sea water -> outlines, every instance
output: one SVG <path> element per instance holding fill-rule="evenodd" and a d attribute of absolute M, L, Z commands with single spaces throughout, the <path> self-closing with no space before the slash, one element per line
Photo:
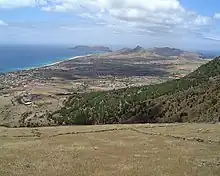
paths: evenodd
<path fill-rule="evenodd" d="M 54 46 L 34 45 L 0 45 L 0 72 L 4 72 L 2 73 L 21 70 L 38 67 L 54 63 L 55 62 L 62 61 L 70 58 L 76 56 L 80 56 L 90 54 L 98 53 L 102 53 L 102 51 L 86 50 L 79 50 L 71 49 L 67 46 Z"/>

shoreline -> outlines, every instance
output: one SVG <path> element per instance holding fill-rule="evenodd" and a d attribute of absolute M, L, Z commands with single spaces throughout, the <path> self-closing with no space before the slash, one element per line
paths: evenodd
<path fill-rule="evenodd" d="M 58 61 L 46 64 L 43 64 L 39 66 L 26 67 L 22 68 L 17 68 L 13 71 L 0 72 L 0 74 L 16 73 L 17 72 L 28 71 L 36 69 L 44 68 L 48 67 L 53 66 L 55 65 L 63 62 L 72 60 L 85 57 L 89 57 L 96 54 L 94 54 L 94 53 L 92 54 L 82 55 L 74 56 L 70 58 L 68 58 Z"/>
<path fill-rule="evenodd" d="M 86 54 L 88 55 L 76 56 L 72 57 L 68 59 L 61 60 L 56 62 L 54 62 L 50 64 L 46 64 L 42 66 L 36 68 L 41 68 L 53 66 L 55 65 L 63 62 L 72 60 L 80 58 L 89 57 L 95 54 Z"/>

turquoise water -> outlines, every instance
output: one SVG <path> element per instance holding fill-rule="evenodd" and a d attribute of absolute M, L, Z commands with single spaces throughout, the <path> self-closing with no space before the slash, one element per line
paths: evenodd
<path fill-rule="evenodd" d="M 5 72 L 16 71 L 31 68 L 38 67 L 60 61 L 68 59 L 75 56 L 80 56 L 90 54 L 98 53 L 102 53 L 101 51 L 87 50 L 78 50 L 68 49 L 68 46 L 53 46 L 31 45 L 0 45 L 0 72 Z"/>

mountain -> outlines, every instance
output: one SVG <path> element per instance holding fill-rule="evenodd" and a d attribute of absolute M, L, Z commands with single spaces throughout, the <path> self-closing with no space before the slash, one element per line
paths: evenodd
<path fill-rule="evenodd" d="M 123 48 L 121 49 L 116 51 L 117 53 L 124 54 L 128 54 L 132 52 L 132 49 L 130 48 Z"/>
<path fill-rule="evenodd" d="M 147 51 L 143 48 L 144 47 L 139 46 L 138 46 L 131 51 L 134 53 L 143 53 Z"/>
<path fill-rule="evenodd" d="M 67 100 L 63 108 L 50 115 L 58 124 L 97 124 L 131 123 L 144 123 L 177 122 L 211 122 L 220 120 L 220 57 L 219 57 L 200 67 L 195 71 L 183 78 L 156 85 L 145 86 L 133 88 L 125 88 L 125 89 L 103 92 L 84 93 L 82 94 L 76 93 Z"/>
<path fill-rule="evenodd" d="M 200 53 L 194 52 L 190 52 L 179 49 L 166 47 L 162 47 L 164 48 L 154 48 L 149 50 L 150 53 L 151 51 L 151 53 L 166 57 L 173 57 L 171 56 L 178 57 L 182 57 L 189 60 L 196 60 L 200 59 L 199 60 L 204 58 Z"/>
<path fill-rule="evenodd" d="M 164 48 L 154 48 L 151 50 L 150 51 L 158 55 L 167 56 L 180 56 L 186 52 L 184 51 L 179 49 L 166 47 L 162 47 Z"/>
<path fill-rule="evenodd" d="M 186 59 L 193 60 L 198 59 L 202 59 L 201 54 L 192 52 L 184 51 L 179 49 L 166 47 L 160 48 L 155 48 L 147 50 L 144 48 L 140 46 L 138 46 L 132 49 L 130 48 L 124 48 L 120 50 L 117 51 L 117 53 L 126 55 L 127 54 L 148 53 L 155 54 L 160 56 L 169 57 L 176 56 L 174 57 L 179 57 L 181 56 L 185 58 Z"/>
<path fill-rule="evenodd" d="M 124 54 L 128 54 L 139 53 L 143 53 L 147 51 L 143 48 L 144 47 L 138 46 L 132 49 L 130 48 L 124 48 L 120 50 L 117 51 L 117 53 Z"/>
<path fill-rule="evenodd" d="M 101 46 L 89 46 L 83 45 L 80 45 L 76 46 L 72 48 L 69 49 L 80 50 L 86 50 L 89 51 L 87 50 L 99 51 L 108 52 L 112 52 L 112 51 L 109 47 Z"/>

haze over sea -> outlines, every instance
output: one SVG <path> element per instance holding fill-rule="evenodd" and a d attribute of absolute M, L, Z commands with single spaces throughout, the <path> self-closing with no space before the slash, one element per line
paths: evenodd
<path fill-rule="evenodd" d="M 98 53 L 102 53 L 101 51 L 87 50 L 79 50 L 71 49 L 70 50 L 68 46 L 53 46 L 33 45 L 0 45 L 0 72 L 6 73 L 4 72 L 6 72 L 22 70 L 32 68 L 43 66 L 45 65 L 64 60 L 71 58 L 75 56 L 80 56 L 90 54 Z"/>

